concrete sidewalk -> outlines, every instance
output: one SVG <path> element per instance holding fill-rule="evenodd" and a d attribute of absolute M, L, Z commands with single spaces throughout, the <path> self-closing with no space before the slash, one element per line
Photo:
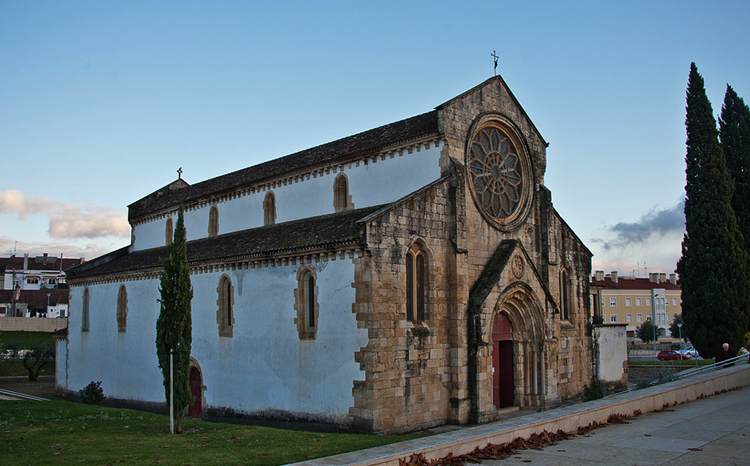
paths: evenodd
<path fill-rule="evenodd" d="M 449 454 L 458 456 L 492 444 L 501 445 L 519 437 L 525 439 L 534 433 L 563 431 L 576 432 L 578 428 L 595 423 L 606 423 L 609 416 L 642 413 L 629 424 L 608 426 L 591 432 L 587 437 L 578 437 L 540 451 L 524 451 L 503 461 L 486 461 L 482 464 L 505 464 L 512 462 L 571 465 L 604 464 L 688 464 L 739 464 L 750 465 L 750 438 L 745 437 L 750 431 L 750 365 L 743 363 L 735 366 L 648 388 L 620 394 L 607 398 L 526 415 L 504 421 L 464 428 L 400 443 L 297 463 L 309 466 L 335 465 L 342 466 L 399 466 L 399 459 L 407 459 L 414 453 L 423 453 L 427 459 L 443 458 Z M 727 455 L 716 462 L 704 453 Z M 694 458 L 695 463 L 684 463 Z M 666 406 L 667 410 L 655 413 Z M 688 448 L 704 449 L 699 451 Z"/>
<path fill-rule="evenodd" d="M 661 412 L 642 414 L 630 420 L 630 424 L 616 424 L 592 431 L 585 436 L 579 436 L 545 448 L 541 451 L 525 450 L 504 460 L 485 460 L 482 464 L 486 466 L 499 466 L 513 464 L 527 464 L 552 466 L 625 465 L 710 465 L 717 466 L 750 464 L 750 386 L 671 407 Z"/>

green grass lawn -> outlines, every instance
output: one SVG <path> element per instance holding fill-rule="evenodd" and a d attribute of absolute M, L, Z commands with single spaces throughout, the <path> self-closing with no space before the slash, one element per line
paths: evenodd
<path fill-rule="evenodd" d="M 77 465 L 82 464 L 112 465 L 120 463 L 131 465 L 276 465 L 296 462 L 403 441 L 417 436 L 395 436 L 321 433 L 275 429 L 263 427 L 190 420 L 183 421 L 183 434 L 169 435 L 169 416 L 124 409 L 117 409 L 59 401 L 36 402 L 28 401 L 0 401 L 0 465 Z"/>
<path fill-rule="evenodd" d="M 6 345 L 10 343 L 17 343 L 20 348 L 28 348 L 33 344 L 39 341 L 48 343 L 54 347 L 54 341 L 51 333 L 43 332 L 10 331 L 2 331 L 0 334 L 0 344 Z"/>

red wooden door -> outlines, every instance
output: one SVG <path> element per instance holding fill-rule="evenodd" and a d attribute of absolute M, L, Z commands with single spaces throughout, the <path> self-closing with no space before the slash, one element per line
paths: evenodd
<path fill-rule="evenodd" d="M 197 418 L 202 418 L 202 385 L 200 372 L 196 367 L 192 367 L 190 373 L 189 382 L 191 393 L 194 398 L 194 403 L 189 407 L 188 414 L 190 417 Z"/>
<path fill-rule="evenodd" d="M 496 315 L 493 324 L 493 350 L 492 357 L 493 379 L 493 402 L 498 409 L 513 405 L 514 388 L 513 373 L 513 354 L 512 327 L 511 323 L 505 314 L 500 313 Z"/>

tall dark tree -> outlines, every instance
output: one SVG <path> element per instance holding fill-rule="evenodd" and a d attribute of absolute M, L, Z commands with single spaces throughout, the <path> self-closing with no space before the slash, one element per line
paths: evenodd
<path fill-rule="evenodd" d="M 174 420 L 177 433 L 182 431 L 181 423 L 186 409 L 193 401 L 189 384 L 190 358 L 192 338 L 191 303 L 193 295 L 187 263 L 186 235 L 183 217 L 183 206 L 180 205 L 172 243 L 168 245 L 166 258 L 162 259 L 164 270 L 160 277 L 161 309 L 156 326 L 156 343 L 159 366 L 162 370 L 166 399 L 169 404 L 170 392 L 170 350 L 173 350 L 174 404 Z"/>
<path fill-rule="evenodd" d="M 678 314 L 669 328 L 671 337 L 679 340 L 680 339 L 687 341 L 688 336 L 687 333 L 687 329 L 684 325 L 681 315 Z M 683 324 L 681 328 L 680 324 Z"/>
<path fill-rule="evenodd" d="M 722 149 L 730 176 L 734 183 L 734 193 L 732 199 L 732 205 L 738 225 L 744 238 L 744 246 L 746 251 L 750 249 L 750 109 L 728 84 L 719 122 L 720 131 L 719 135 Z"/>
<path fill-rule="evenodd" d="M 703 79 L 692 62 L 688 83 L 686 127 L 687 132 L 685 217 L 686 231 L 682 244 L 682 256 L 677 265 L 682 289 L 682 317 L 690 333 L 690 340 L 702 356 L 711 357 L 716 355 L 725 341 L 737 349 L 748 323 L 747 282 L 747 261 L 740 233 L 731 204 L 733 187 L 718 139 L 718 132 L 710 103 L 706 95 Z"/>

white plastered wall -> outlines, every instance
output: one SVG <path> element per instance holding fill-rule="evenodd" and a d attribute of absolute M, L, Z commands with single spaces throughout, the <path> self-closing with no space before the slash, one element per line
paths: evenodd
<path fill-rule="evenodd" d="M 336 177 L 342 172 L 347 176 L 349 193 L 356 209 L 395 201 L 438 179 L 440 175 L 439 161 L 442 144 L 436 146 L 432 143 L 427 150 L 423 144 L 420 150 L 402 151 L 402 155 L 395 154 L 384 159 L 379 158 L 344 165 L 343 170 L 332 170 L 328 173 L 306 176 L 290 183 L 278 185 L 272 189 L 276 199 L 276 223 L 290 221 L 334 213 L 333 199 L 334 193 L 333 188 Z M 260 190 L 255 193 L 216 203 L 219 213 L 219 235 L 263 226 L 263 202 L 268 190 Z M 160 218 L 153 221 L 137 225 L 135 231 L 134 251 L 164 246 L 166 241 L 166 218 Z M 185 212 L 184 218 L 188 241 L 207 237 L 210 204 L 201 208 Z M 177 221 L 174 214 L 173 224 Z"/>
<path fill-rule="evenodd" d="M 319 310 L 317 339 L 300 341 L 295 323 L 294 292 L 299 264 L 294 265 L 219 271 L 191 275 L 194 297 L 192 302 L 193 332 L 192 355 L 201 367 L 207 407 L 231 407 L 236 410 L 251 413 L 270 409 L 302 414 L 322 421 L 347 422 L 349 408 L 353 406 L 353 380 L 364 380 L 364 374 L 354 360 L 354 353 L 367 344 L 367 330 L 358 328 L 352 306 L 356 296 L 353 288 L 354 266 L 350 259 L 313 263 L 316 269 Z M 158 316 L 158 279 L 125 282 L 128 292 L 128 317 L 127 332 L 117 332 L 116 306 L 119 283 L 90 286 L 90 332 L 80 332 L 80 319 L 83 287 L 71 288 L 71 316 L 69 331 L 69 361 L 68 390 L 76 391 L 93 381 L 101 380 L 105 395 L 116 398 L 154 402 L 164 402 L 162 379 L 155 353 L 155 323 Z M 232 338 L 220 338 L 216 321 L 218 281 L 224 273 L 231 278 L 234 289 L 234 325 Z"/>

